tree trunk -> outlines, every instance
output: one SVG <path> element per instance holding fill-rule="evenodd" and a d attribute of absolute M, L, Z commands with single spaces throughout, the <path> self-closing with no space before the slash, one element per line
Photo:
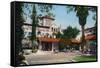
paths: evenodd
<path fill-rule="evenodd" d="M 82 32 L 81 44 L 81 50 L 83 54 L 84 52 L 85 40 L 84 30 L 84 26 L 81 26 Z"/>

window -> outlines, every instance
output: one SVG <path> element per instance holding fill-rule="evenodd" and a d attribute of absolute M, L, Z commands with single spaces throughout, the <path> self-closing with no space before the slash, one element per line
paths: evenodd
<path fill-rule="evenodd" d="M 38 35 L 42 33 L 40 32 L 39 30 L 37 33 Z"/>
<path fill-rule="evenodd" d="M 51 29 L 53 32 L 53 27 Z"/>
<path fill-rule="evenodd" d="M 26 33 L 28 32 L 24 32 L 24 35 L 28 34 Z"/>
<path fill-rule="evenodd" d="M 31 36 L 31 34 L 33 33 L 29 32 L 29 36 Z"/>

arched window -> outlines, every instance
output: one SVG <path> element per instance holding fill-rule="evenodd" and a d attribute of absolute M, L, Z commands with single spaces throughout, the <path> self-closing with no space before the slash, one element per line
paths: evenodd
<path fill-rule="evenodd" d="M 53 32 L 53 27 L 51 29 Z"/>

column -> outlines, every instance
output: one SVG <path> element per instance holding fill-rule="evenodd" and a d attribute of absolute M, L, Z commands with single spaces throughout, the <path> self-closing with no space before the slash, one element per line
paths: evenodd
<path fill-rule="evenodd" d="M 82 51 L 82 47 L 80 43 L 79 48 L 80 53 Z"/>
<path fill-rule="evenodd" d="M 52 52 L 54 52 L 54 43 L 52 43 Z"/>
<path fill-rule="evenodd" d="M 59 47 L 57 42 L 56 45 L 57 52 L 59 52 Z"/>
<path fill-rule="evenodd" d="M 41 52 L 42 49 L 42 45 L 40 40 L 39 42 L 39 49 Z"/>

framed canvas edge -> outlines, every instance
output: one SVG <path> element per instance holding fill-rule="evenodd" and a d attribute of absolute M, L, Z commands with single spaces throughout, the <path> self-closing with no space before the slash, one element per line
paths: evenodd
<path fill-rule="evenodd" d="M 96 17 L 97 22 L 96 25 L 97 25 L 96 29 L 97 33 L 96 37 L 97 45 L 96 49 L 97 47 L 97 52 L 96 61 L 85 61 L 77 62 L 73 62 L 59 63 L 54 63 L 42 64 L 38 64 L 26 65 L 20 66 L 16 66 L 16 63 L 14 59 L 15 59 L 15 43 L 14 45 L 15 41 L 15 34 L 14 36 L 15 32 L 15 29 L 14 31 L 15 25 L 15 21 L 14 23 L 15 17 L 14 18 L 15 13 L 14 15 L 15 10 L 14 12 L 14 6 L 11 4 L 17 3 L 15 2 L 19 3 L 17 2 L 22 3 L 26 3 L 39 4 L 44 4 L 57 5 L 63 5 L 74 6 L 78 6 L 75 4 L 67 4 L 53 3 L 39 2 L 35 2 L 21 1 L 12 1 L 10 4 L 10 11 L 11 9 L 10 15 L 11 13 L 10 18 L 10 22 L 11 20 L 10 26 L 11 24 L 10 31 L 11 29 L 10 34 L 11 32 L 10 37 L 11 37 L 10 42 L 10 65 L 14 67 L 18 67 L 29 66 L 34 66 L 47 65 L 53 65 L 62 64 L 66 64 L 79 63 L 89 63 L 98 62 L 98 10 L 98 6 L 88 5 L 78 5 L 81 6 L 94 7 L 96 7 L 97 9 L 96 15 L 97 19 Z"/>

